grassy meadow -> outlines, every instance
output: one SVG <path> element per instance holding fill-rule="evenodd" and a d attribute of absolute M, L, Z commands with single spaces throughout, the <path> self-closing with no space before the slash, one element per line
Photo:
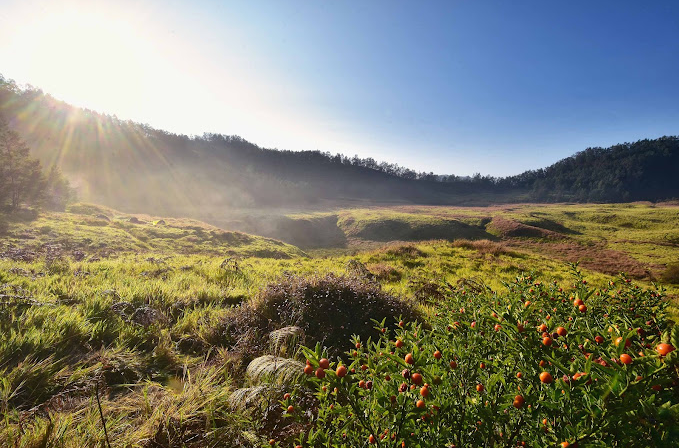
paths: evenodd
<path fill-rule="evenodd" d="M 282 354 L 276 331 L 314 319 L 308 297 L 335 297 L 330 285 L 337 285 L 339 303 L 348 297 L 347 308 L 378 313 L 388 309 L 428 318 L 437 313 L 436 301 L 444 301 L 449 290 L 502 291 L 516 279 L 528 276 L 565 285 L 573 283 L 573 269 L 569 262 L 579 261 L 584 278 L 594 288 L 606 288 L 622 271 L 645 289 L 662 283 L 671 302 L 679 296 L 679 279 L 670 277 L 671 265 L 679 261 L 679 207 L 671 205 L 631 204 L 601 205 L 516 205 L 482 208 L 405 206 L 352 209 L 285 216 L 288 227 L 298 221 L 311 233 L 343 235 L 333 247 L 301 244 L 225 230 L 194 220 L 131 215 L 95 205 L 75 204 L 66 213 L 44 212 L 6 217 L 0 224 L 0 441 L 2 447 L 72 447 L 95 446 L 137 447 L 178 446 L 259 446 L 287 426 L 275 411 L 286 382 L 264 380 L 267 370 L 277 378 L 279 367 L 265 364 L 255 372 L 252 363 L 264 355 L 276 357 Z M 373 325 L 363 316 L 357 320 L 369 335 Z M 317 341 L 312 336 L 303 342 L 311 346 Z"/>

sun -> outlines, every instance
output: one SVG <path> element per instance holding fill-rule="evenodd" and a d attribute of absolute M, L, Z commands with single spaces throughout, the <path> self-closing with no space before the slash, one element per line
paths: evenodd
<path fill-rule="evenodd" d="M 84 6 L 72 6 L 62 10 L 50 11 L 41 15 L 15 33 L 10 44 L 12 65 L 24 71 L 22 79 L 34 80 L 41 88 L 70 103 L 97 110 L 117 110 L 129 104 L 130 99 L 138 101 L 142 98 L 147 82 L 148 65 L 153 56 L 153 43 L 144 33 L 143 26 L 130 20 L 126 16 L 107 10 L 88 9 Z"/>

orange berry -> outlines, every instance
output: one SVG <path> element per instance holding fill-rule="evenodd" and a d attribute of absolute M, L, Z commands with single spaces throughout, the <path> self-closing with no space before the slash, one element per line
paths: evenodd
<path fill-rule="evenodd" d="M 419 385 L 420 384 L 422 384 L 423 380 L 423 378 L 421 374 L 419 373 L 413 373 L 411 377 L 412 382 Z"/>
<path fill-rule="evenodd" d="M 304 373 L 307 375 L 312 375 L 314 370 L 312 366 L 308 364 L 307 364 L 304 369 Z"/>
<path fill-rule="evenodd" d="M 347 369 L 345 366 L 341 365 L 337 367 L 336 371 L 336 375 L 341 378 L 345 377 L 347 374 Z"/>
<path fill-rule="evenodd" d="M 620 355 L 620 361 L 624 364 L 628 365 L 632 363 L 632 359 L 630 355 L 624 353 Z"/>
<path fill-rule="evenodd" d="M 319 362 L 319 366 L 324 369 L 328 369 L 329 367 L 329 360 L 325 358 L 321 358 Z"/>
<path fill-rule="evenodd" d="M 553 382 L 553 378 L 551 374 L 549 372 L 543 371 L 539 376 L 541 382 L 547 384 L 551 383 Z"/>
<path fill-rule="evenodd" d="M 485 387 L 484 388 L 483 384 L 477 384 L 476 389 L 479 393 L 480 392 L 484 391 Z"/>
<path fill-rule="evenodd" d="M 425 407 L 426 405 L 424 401 L 422 400 L 418 400 L 416 403 L 416 407 L 421 409 Z"/>
<path fill-rule="evenodd" d="M 519 409 L 524 405 L 525 401 L 525 400 L 521 395 L 517 395 L 514 399 L 513 404 L 514 407 L 518 409 Z"/>
<path fill-rule="evenodd" d="M 662 343 L 657 345 L 655 349 L 657 353 L 661 355 L 661 356 L 665 356 L 671 352 L 675 350 L 675 347 L 670 344 Z"/>
<path fill-rule="evenodd" d="M 412 354 L 410 353 L 408 353 L 405 357 L 404 359 L 406 363 L 410 364 L 414 364 L 414 362 L 415 362 Z"/>
<path fill-rule="evenodd" d="M 441 352 L 437 350 L 437 351 L 434 352 L 433 355 L 435 359 L 440 360 L 442 356 Z"/>
<path fill-rule="evenodd" d="M 559 336 L 566 336 L 567 332 L 567 330 L 563 327 L 558 327 L 556 331 Z"/>
<path fill-rule="evenodd" d="M 324 369 L 320 368 L 316 369 L 315 376 L 320 379 L 322 379 L 325 377 L 325 373 Z"/>

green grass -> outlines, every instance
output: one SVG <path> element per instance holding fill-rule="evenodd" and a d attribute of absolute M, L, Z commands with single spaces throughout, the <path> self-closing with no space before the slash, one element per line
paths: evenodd
<path fill-rule="evenodd" d="M 76 204 L 69 208 L 70 213 L 42 213 L 34 219 L 15 219 L 9 222 L 1 241 L 6 248 L 23 248 L 31 250 L 42 250 L 45 245 L 56 246 L 65 250 L 81 250 L 91 255 L 104 255 L 114 252 L 124 253 L 143 252 L 222 255 L 226 256 L 284 258 L 304 256 L 303 252 L 296 247 L 273 239 L 250 235 L 240 232 L 226 231 L 199 221 L 189 219 L 161 218 L 144 215 L 128 215 L 103 207 L 87 204 Z M 138 222 L 132 222 L 130 218 L 136 218 Z"/>
<path fill-rule="evenodd" d="M 36 216 L 9 217 L 0 239 L 0 408 L 5 421 L 0 428 L 0 446 L 100 446 L 105 437 L 93 396 L 94 384 L 100 384 L 102 405 L 113 446 L 164 446 L 247 445 L 260 429 L 259 416 L 247 410 L 233 410 L 228 403 L 230 391 L 246 386 L 229 329 L 241 304 L 254 304 L 267 285 L 283 282 L 290 276 L 359 275 L 380 283 L 384 291 L 403 298 L 425 314 L 436 312 L 423 298 L 434 296 L 444 283 L 484 284 L 497 292 L 523 272 L 530 272 L 546 281 L 569 282 L 571 266 L 546 250 L 563 240 L 532 238 L 502 238 L 489 235 L 486 228 L 495 216 L 565 234 L 567 244 L 621 251 L 644 265 L 660 267 L 679 259 L 674 233 L 679 221 L 679 208 L 640 204 L 568 206 L 513 205 L 501 208 L 406 207 L 345 210 L 323 217 L 323 226 L 335 221 L 350 243 L 345 247 L 305 251 L 277 240 L 222 230 L 198 221 L 136 215 L 139 223 L 130 222 L 131 216 L 95 205 L 77 204 L 67 213 L 41 213 Z M 605 285 L 612 277 L 595 269 L 584 269 L 585 276 L 592 285 Z M 288 218 L 316 221 L 316 214 Z M 385 244 L 377 240 L 417 240 Z M 675 284 L 667 290 L 674 295 L 679 289 Z"/>

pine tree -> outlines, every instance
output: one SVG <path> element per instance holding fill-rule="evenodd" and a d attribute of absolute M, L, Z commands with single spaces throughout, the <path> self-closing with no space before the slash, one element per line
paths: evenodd
<path fill-rule="evenodd" d="M 20 138 L 18 134 L 9 128 L 6 122 L 0 120 L 0 206 L 9 206 L 11 210 L 17 210 L 24 202 L 33 205 L 38 205 L 44 197 L 46 184 L 39 160 L 32 158 L 26 145 Z"/>

